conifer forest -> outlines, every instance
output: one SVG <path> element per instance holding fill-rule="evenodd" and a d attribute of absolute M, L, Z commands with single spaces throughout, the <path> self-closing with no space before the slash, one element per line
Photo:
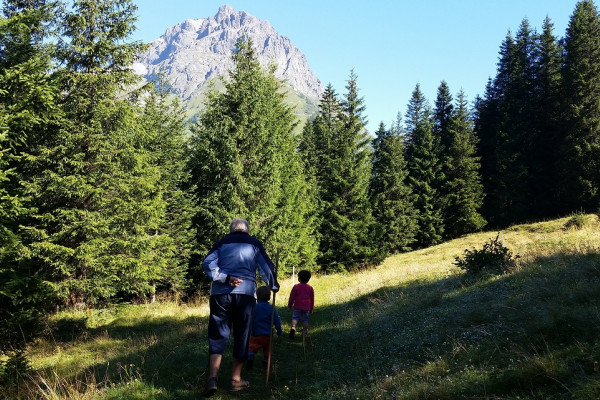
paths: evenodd
<path fill-rule="evenodd" d="M 538 32 L 524 19 L 515 33 L 509 32 L 500 45 L 496 76 L 481 84 L 483 94 L 472 100 L 441 81 L 435 99 L 426 99 L 417 83 L 404 112 L 390 118 L 392 125 L 380 124 L 376 132 L 365 131 L 367 115 L 356 71 L 351 71 L 341 94 L 328 84 L 320 100 L 318 113 L 306 121 L 299 120 L 284 100 L 283 83 L 258 64 L 251 40 L 240 39 L 232 56 L 236 67 L 223 80 L 224 90 L 209 90 L 203 111 L 189 120 L 179 100 L 170 94 L 168 81 L 142 82 L 130 66 L 145 45 L 128 39 L 135 29 L 136 7 L 132 0 L 73 0 L 68 6 L 55 0 L 4 0 L 0 20 L 0 356 L 0 382 L 28 364 L 23 352 L 26 343 L 41 333 L 45 317 L 65 307 L 85 308 L 167 292 L 185 299 L 208 286 L 200 263 L 214 242 L 225 234 L 233 217 L 248 219 L 252 234 L 263 242 L 269 255 L 279 251 L 279 276 L 288 276 L 299 267 L 323 274 L 357 271 L 375 266 L 391 255 L 435 245 L 470 233 L 583 212 L 600 212 L 600 15 L 593 0 L 579 1 L 564 33 L 555 32 L 549 17 Z"/>

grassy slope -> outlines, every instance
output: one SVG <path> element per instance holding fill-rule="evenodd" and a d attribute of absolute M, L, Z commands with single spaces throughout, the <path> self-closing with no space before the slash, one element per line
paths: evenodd
<path fill-rule="evenodd" d="M 481 248 L 496 232 L 474 234 L 430 248 L 390 257 L 379 268 L 354 274 L 313 277 L 310 283 L 315 287 L 317 308 L 311 318 L 311 332 L 305 346 L 299 341 L 290 342 L 286 336 L 276 338 L 270 387 L 265 389 L 265 370 L 259 365 L 244 374 L 253 387 L 236 396 L 220 389 L 215 399 L 247 398 L 384 399 L 525 398 L 529 399 L 600 398 L 599 346 L 600 320 L 600 223 L 595 215 L 589 215 L 581 229 L 564 229 L 567 219 L 517 226 L 503 232 L 506 246 L 521 256 L 519 269 L 511 274 L 483 279 L 467 286 L 451 262 L 467 248 Z M 206 376 L 207 355 L 206 332 L 208 310 L 203 298 L 193 305 L 178 305 L 172 302 L 61 314 L 52 319 L 54 336 L 29 346 L 38 382 L 28 389 L 42 398 L 159 399 L 199 399 Z M 276 300 L 285 328 L 289 329 L 290 313 L 284 308 L 292 281 L 286 279 Z M 221 386 L 226 389 L 231 366 L 229 353 L 222 366 Z M 34 397 L 24 390 L 19 397 Z"/>

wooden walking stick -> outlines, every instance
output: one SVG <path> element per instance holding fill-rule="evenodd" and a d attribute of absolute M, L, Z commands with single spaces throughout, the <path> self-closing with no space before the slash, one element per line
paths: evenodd
<path fill-rule="evenodd" d="M 275 311 L 275 306 L 276 292 L 273 292 L 272 309 L 270 325 L 269 351 L 267 362 L 267 367 L 266 376 L 265 387 L 269 387 L 268 386 L 270 371 L 271 357 L 273 349 L 273 327 Z M 279 260 L 279 249 L 277 249 L 276 255 L 276 259 L 274 273 L 274 279 L 277 283 L 277 275 Z"/>

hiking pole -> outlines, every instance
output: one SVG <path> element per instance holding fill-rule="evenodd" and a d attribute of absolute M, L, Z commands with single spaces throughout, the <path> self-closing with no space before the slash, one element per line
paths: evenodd
<path fill-rule="evenodd" d="M 268 387 L 269 377 L 270 371 L 271 357 L 273 349 L 273 327 L 275 311 L 275 306 L 276 292 L 273 292 L 272 309 L 270 325 L 269 351 L 267 362 L 267 367 L 266 376 L 265 387 Z M 274 273 L 274 279 L 277 283 L 277 275 L 279 260 L 279 249 L 277 249 L 276 255 L 276 259 Z"/>

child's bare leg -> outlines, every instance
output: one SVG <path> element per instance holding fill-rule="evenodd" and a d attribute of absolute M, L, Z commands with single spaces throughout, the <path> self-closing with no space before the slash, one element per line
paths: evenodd
<path fill-rule="evenodd" d="M 305 338 L 308 334 L 308 322 L 304 322 L 306 323 L 303 323 L 303 335 Z"/>
<path fill-rule="evenodd" d="M 289 337 L 290 339 L 294 339 L 296 330 L 296 326 L 298 322 L 298 320 L 292 319 L 292 325 L 290 330 Z"/>

